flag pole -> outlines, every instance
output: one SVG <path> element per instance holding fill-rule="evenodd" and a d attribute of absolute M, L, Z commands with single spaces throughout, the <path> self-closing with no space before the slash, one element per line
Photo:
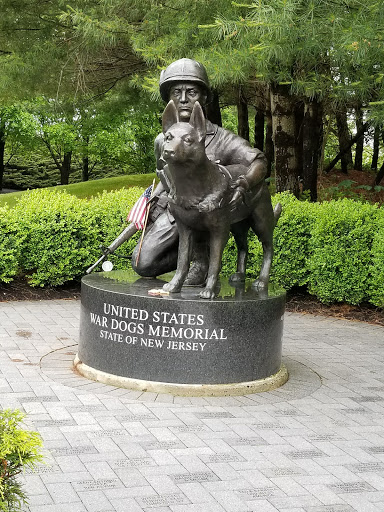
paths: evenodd
<path fill-rule="evenodd" d="M 143 240 L 145 233 L 147 225 L 149 214 L 150 204 L 150 200 L 152 199 L 154 191 L 155 181 L 155 177 L 152 184 L 152 186 L 151 195 L 146 207 L 146 214 L 143 228 L 141 237 L 137 256 L 135 265 L 137 266 L 139 259 L 142 247 Z"/>

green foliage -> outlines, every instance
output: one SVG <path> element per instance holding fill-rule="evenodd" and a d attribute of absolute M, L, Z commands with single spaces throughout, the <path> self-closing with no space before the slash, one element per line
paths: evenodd
<path fill-rule="evenodd" d="M 282 213 L 275 229 L 274 234 L 274 248 L 275 252 L 271 274 L 271 281 L 280 283 L 284 288 L 289 289 L 295 286 L 303 286 L 308 283 L 309 275 L 309 262 L 311 254 L 310 247 L 311 234 L 319 207 L 319 205 L 303 201 L 296 200 L 292 194 L 285 192 L 273 196 L 273 204 L 280 202 L 282 206 Z"/>
<path fill-rule="evenodd" d="M 274 232 L 275 253 L 270 280 L 289 289 L 296 286 L 306 286 L 310 292 L 324 302 L 341 301 L 356 304 L 367 300 L 379 306 L 384 305 L 384 252 L 383 248 L 384 232 L 384 210 L 374 205 L 347 199 L 321 203 L 313 203 L 298 200 L 288 192 L 274 195 L 272 201 L 274 206 L 279 201 L 282 205 L 282 213 Z M 32 286 L 55 286 L 70 280 L 80 278 L 88 267 L 100 256 L 100 245 L 108 246 L 127 226 L 126 218 L 130 209 L 143 191 L 140 186 L 112 192 L 103 192 L 87 201 L 70 195 L 64 191 L 38 190 L 25 193 L 13 209 L 1 208 L 1 230 L 4 234 L 0 241 L 0 281 L 9 281 L 18 272 L 25 272 Z M 250 231 L 247 276 L 256 279 L 260 269 L 262 258 L 262 248 L 256 237 Z M 232 237 L 224 251 L 222 266 L 222 275 L 230 275 L 236 270 L 237 253 L 235 244 Z M 129 257 L 139 238 L 138 234 L 117 250 L 117 254 Z M 129 260 L 110 255 L 116 269 L 123 269 L 130 265 Z"/>
<path fill-rule="evenodd" d="M 36 188 L 43 188 L 53 186 L 60 182 L 60 178 L 59 173 L 55 165 L 50 162 L 46 159 L 45 155 L 41 155 L 37 152 L 33 155 L 27 155 L 23 148 L 12 160 L 12 163 L 8 164 L 5 169 L 3 181 L 3 188 L 19 190 L 26 190 Z"/>
<path fill-rule="evenodd" d="M 369 284 L 370 300 L 374 305 L 384 308 L 384 210 L 382 207 L 378 212 L 378 220 L 376 229 L 374 235 L 372 247 L 372 257 L 370 267 L 370 282 Z"/>
<path fill-rule="evenodd" d="M 9 186 L 13 184 L 22 189 L 51 186 L 57 183 L 64 164 L 64 157 L 70 155 L 70 173 L 72 182 L 81 181 L 84 161 L 87 160 L 87 176 L 92 179 L 108 175 L 116 175 L 124 173 L 145 173 L 156 169 L 153 147 L 154 140 L 161 129 L 158 104 L 150 101 L 147 93 L 138 94 L 133 98 L 131 90 L 119 90 L 109 94 L 97 101 L 89 97 L 80 99 L 67 97 L 65 102 L 41 97 L 18 106 L 19 117 L 15 117 L 14 124 L 18 118 L 21 124 L 23 117 L 33 119 L 32 132 L 28 132 L 33 143 L 33 156 L 28 145 L 14 147 L 9 144 L 6 157 L 11 154 L 11 150 L 17 151 L 18 163 L 17 171 L 22 169 L 23 173 L 7 172 L 6 182 Z M 15 110 L 16 106 L 2 109 L 7 112 Z M 3 128 L 0 109 L 0 135 Z M 13 140 L 8 136 L 9 141 Z"/>
<path fill-rule="evenodd" d="M 14 212 L 8 208 L 0 207 L 0 282 L 10 282 L 17 273 L 19 268 L 20 252 L 23 238 L 18 229 L 17 218 Z"/>
<path fill-rule="evenodd" d="M 315 217 L 316 206 L 312 203 L 299 201 L 290 193 L 285 192 L 272 196 L 273 206 L 280 202 L 282 206 L 282 212 L 274 232 L 274 258 L 271 271 L 271 281 L 279 284 L 287 289 L 297 286 L 303 286 L 307 284 L 309 277 L 308 263 L 309 259 L 309 241 L 311 237 L 311 230 Z M 247 265 L 247 277 L 255 279 L 258 275 L 261 267 L 263 253 L 261 244 L 251 230 L 248 236 L 249 253 Z M 228 276 L 235 272 L 237 255 L 236 245 L 232 236 L 224 252 L 222 268 L 222 274 Z"/>
<path fill-rule="evenodd" d="M 109 193 L 105 192 L 88 201 L 78 199 L 64 191 L 60 193 L 48 190 L 35 190 L 24 194 L 18 202 L 12 212 L 18 220 L 18 231 L 23 240 L 19 261 L 20 268 L 26 273 L 30 284 L 34 286 L 56 286 L 81 277 L 87 268 L 100 256 L 100 244 L 108 245 L 117 237 L 126 226 L 126 217 L 130 209 L 142 192 L 138 187 Z M 137 236 L 119 250 L 125 255 L 132 251 Z M 112 261 L 115 261 L 117 268 L 126 266 L 115 256 L 111 256 Z"/>
<path fill-rule="evenodd" d="M 127 225 L 127 217 L 130 209 L 135 203 L 144 190 L 137 187 L 133 187 L 127 190 L 123 189 L 115 192 L 104 192 L 91 200 L 89 205 L 95 220 L 98 227 L 98 245 L 109 246 Z M 126 268 L 131 262 L 127 259 L 133 251 L 139 237 L 139 232 L 115 252 L 126 258 L 120 258 L 116 255 L 110 255 L 109 258 L 113 263 L 116 269 Z M 89 264 L 94 263 L 92 260 Z"/>
<path fill-rule="evenodd" d="M 25 467 L 34 468 L 37 463 L 41 462 L 43 458 L 41 453 L 42 441 L 38 433 L 26 430 L 23 426 L 23 422 L 25 415 L 18 410 L 11 411 L 8 409 L 0 411 L 0 510 L 3 512 L 14 512 L 22 509 L 23 505 L 27 499 L 17 478 Z"/>
<path fill-rule="evenodd" d="M 19 230 L 24 239 L 20 260 L 20 266 L 27 273 L 29 281 L 32 286 L 57 286 L 82 275 L 88 261 L 98 255 L 95 246 L 97 242 L 97 225 L 86 201 L 79 200 L 64 192 L 60 194 L 43 189 L 31 191 L 23 195 L 14 209 L 15 214 L 18 218 Z"/>
<path fill-rule="evenodd" d="M 271 273 L 271 282 L 275 282 L 287 289 L 297 286 L 307 286 L 309 291 L 323 302 L 345 302 L 353 304 L 368 301 L 382 307 L 384 302 L 384 210 L 368 203 L 362 203 L 347 199 L 321 203 L 312 203 L 298 200 L 291 194 L 284 192 L 273 197 L 273 204 L 280 202 L 283 208 L 282 213 L 274 232 L 274 258 Z M 247 277 L 256 278 L 260 270 L 262 255 L 261 245 L 253 234 L 250 233 Z M 229 243 L 224 252 L 222 271 L 223 275 L 230 275 L 235 271 L 237 254 L 234 240 L 230 239 Z"/>
<path fill-rule="evenodd" d="M 311 254 L 309 261 L 309 291 L 324 302 L 341 301 L 356 304 L 368 299 L 369 294 L 370 278 L 371 250 L 377 223 L 377 209 L 374 205 L 357 203 L 351 200 L 346 199 L 339 201 L 324 202 L 317 209 L 316 218 L 311 231 L 311 237 L 309 244 Z"/>
<path fill-rule="evenodd" d="M 357 201 L 364 201 L 362 195 L 357 192 L 354 186 L 357 182 L 351 179 L 347 179 L 342 181 L 336 185 L 326 188 L 327 199 L 332 199 L 334 200 L 346 198 L 353 199 Z M 358 188 L 363 188 L 363 185 Z"/>
<path fill-rule="evenodd" d="M 209 62 L 212 66 L 210 75 L 214 83 L 237 82 L 243 83 L 256 77 L 265 82 L 291 85 L 293 93 L 311 97 L 344 100 L 351 97 L 372 100 L 372 93 L 377 93 L 382 86 L 382 69 L 378 62 L 383 62 L 383 52 L 381 32 L 383 12 L 376 0 L 363 3 L 339 2 L 319 0 L 308 2 L 298 0 L 251 1 L 247 5 L 231 2 L 231 8 L 222 9 L 211 17 L 215 19 L 200 29 L 211 33 L 215 48 L 201 48 L 200 52 L 203 62 Z"/>
<path fill-rule="evenodd" d="M 23 146 L 25 150 L 33 148 L 33 139 L 37 125 L 36 121 L 30 113 L 26 112 L 20 104 L 14 104 L 0 109 L 0 133 L 2 133 L 2 139 L 8 143 L 8 153 L 12 156 Z"/>

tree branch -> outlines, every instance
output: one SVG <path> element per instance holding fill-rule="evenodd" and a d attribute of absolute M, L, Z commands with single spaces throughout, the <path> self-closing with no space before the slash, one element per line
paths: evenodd
<path fill-rule="evenodd" d="M 363 124 L 363 125 L 360 129 L 350 141 L 347 146 L 343 148 L 343 150 L 339 152 L 337 156 L 325 167 L 323 172 L 327 173 L 331 171 L 339 160 L 341 160 L 341 159 L 346 152 L 350 150 L 350 149 L 364 133 L 370 124 L 367 122 Z"/>
<path fill-rule="evenodd" d="M 43 137 L 42 136 L 42 140 L 47 147 L 55 163 L 55 164 L 59 171 L 63 170 L 62 169 L 62 166 L 53 151 L 50 143 Z"/>

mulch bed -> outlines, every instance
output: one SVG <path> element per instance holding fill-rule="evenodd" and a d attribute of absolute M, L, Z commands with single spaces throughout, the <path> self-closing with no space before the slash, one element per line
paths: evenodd
<path fill-rule="evenodd" d="M 361 321 L 373 324 L 384 326 L 384 309 L 376 307 L 368 303 L 364 303 L 359 305 L 353 305 L 342 303 L 337 303 L 329 305 L 323 304 L 315 297 L 304 291 L 298 290 L 292 290 L 287 293 L 287 299 L 286 310 L 293 312 L 311 313 L 312 314 L 342 318 L 350 320 Z"/>
<path fill-rule="evenodd" d="M 42 288 L 29 286 L 25 280 L 21 279 L 16 279 L 10 283 L 4 284 L 5 283 L 0 284 L 0 302 L 17 301 L 25 301 L 61 299 L 76 299 L 80 298 L 80 283 L 76 282 L 71 282 L 59 287 L 52 288 L 48 287 Z"/>
<path fill-rule="evenodd" d="M 337 317 L 350 320 L 361 321 L 384 326 L 384 309 L 375 307 L 369 304 L 364 304 L 356 306 L 342 303 L 338 304 L 326 305 L 322 303 L 302 289 L 295 289 L 288 292 L 287 297 L 286 310 L 292 312 L 310 313 L 320 315 Z M 71 282 L 59 287 L 51 288 L 34 288 L 29 286 L 25 280 L 21 279 L 17 279 L 10 283 L 0 285 L 0 302 L 15 301 L 66 299 L 80 299 L 80 283 L 76 282 Z"/>

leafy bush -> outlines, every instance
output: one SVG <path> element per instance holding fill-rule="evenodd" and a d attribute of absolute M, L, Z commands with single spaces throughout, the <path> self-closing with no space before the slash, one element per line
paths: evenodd
<path fill-rule="evenodd" d="M 272 197 L 273 206 L 280 201 L 283 210 L 274 232 L 275 252 L 270 281 L 278 283 L 287 289 L 297 286 L 307 286 L 309 291 L 324 302 L 343 301 L 355 304 L 367 300 L 379 306 L 384 305 L 384 210 L 368 203 L 357 202 L 349 199 L 320 203 L 312 203 L 298 200 L 287 192 Z M 86 270 L 101 254 L 100 245 L 108 246 L 122 231 L 127 225 L 126 218 L 129 211 L 142 192 L 143 188 L 136 187 L 112 192 L 104 192 L 88 201 L 79 199 L 66 193 L 61 193 L 45 190 L 36 190 L 25 194 L 13 210 L 1 209 L 0 262 L 0 281 L 10 281 L 19 269 L 26 273 L 32 286 L 56 286 L 70 280 L 80 278 Z M 256 237 L 250 232 L 247 277 L 256 278 L 260 270 L 262 258 L 262 247 Z M 237 250 L 232 237 L 224 252 L 222 264 L 222 275 L 229 275 L 236 271 Z M 129 258 L 139 238 L 139 232 L 131 240 L 120 247 L 116 253 Z M 111 259 L 117 269 L 127 268 L 131 263 L 112 254 Z"/>
<path fill-rule="evenodd" d="M 13 411 L 8 409 L 0 411 L 0 510 L 4 512 L 13 512 L 21 509 L 27 499 L 17 478 L 25 467 L 33 468 L 37 463 L 42 461 L 41 446 L 42 448 L 42 440 L 37 432 L 30 431 L 23 429 L 23 422 L 25 415 L 18 410 Z"/>
<path fill-rule="evenodd" d="M 324 302 L 341 301 L 356 304 L 368 298 L 369 284 L 369 269 L 371 261 L 371 249 L 377 221 L 377 207 L 368 203 L 357 203 L 348 199 L 323 203 L 316 208 L 316 220 L 313 224 L 309 245 L 311 254 L 309 260 L 309 291 Z"/>
<path fill-rule="evenodd" d="M 285 192 L 273 196 L 273 204 L 280 202 L 282 206 L 282 212 L 274 232 L 274 258 L 271 273 L 271 281 L 278 283 L 287 289 L 297 286 L 302 286 L 307 284 L 309 277 L 309 272 L 308 263 L 310 256 L 310 246 L 311 232 L 316 216 L 319 205 L 303 201 L 299 201 L 290 193 Z"/>
<path fill-rule="evenodd" d="M 372 256 L 370 268 L 370 284 L 369 289 L 370 297 L 370 301 L 377 306 L 384 307 L 384 209 L 380 208 L 378 212 L 378 216 L 376 232 L 375 231 L 372 246 Z"/>
<path fill-rule="evenodd" d="M 14 209 L 15 214 L 18 218 L 19 230 L 24 240 L 20 261 L 21 268 L 27 272 L 29 281 L 32 286 L 56 286 L 82 275 L 88 262 L 97 256 L 97 240 L 98 230 L 94 216 L 86 201 L 78 199 L 66 193 L 57 193 L 46 190 L 34 190 L 22 196 Z"/>
<path fill-rule="evenodd" d="M 20 250 L 22 241 L 22 237 L 19 232 L 16 217 L 14 211 L 7 208 L 0 208 L 0 281 L 6 282 L 10 282 L 17 273 L 19 266 Z"/>
<path fill-rule="evenodd" d="M 22 197 L 14 210 L 19 219 L 19 229 L 24 239 L 23 249 L 20 259 L 21 268 L 28 273 L 28 278 L 31 286 L 56 286 L 84 275 L 85 269 L 93 263 L 101 254 L 100 249 L 101 244 L 109 245 L 121 232 L 126 226 L 126 218 L 130 208 L 143 191 L 137 187 L 126 190 L 101 194 L 89 201 L 80 200 L 66 193 L 61 193 L 45 190 L 34 190 Z M 120 252 L 126 255 L 132 251 L 138 236 L 122 246 Z M 128 264 L 115 256 L 110 257 L 118 269 Z"/>
<path fill-rule="evenodd" d="M 142 189 L 138 187 L 133 187 L 126 190 L 124 189 L 114 192 L 105 192 L 92 199 L 89 203 L 89 207 L 98 227 L 98 241 L 97 245 L 98 251 L 98 257 L 100 254 L 99 246 L 102 244 L 106 246 L 110 245 L 123 230 L 128 225 L 126 220 L 130 209 L 135 203 L 142 193 Z M 133 250 L 141 233 L 137 233 L 134 237 L 120 247 L 116 252 L 118 254 L 128 258 Z M 115 268 L 125 268 L 131 263 L 115 255 L 112 255 L 108 257 L 114 264 Z"/>
<path fill-rule="evenodd" d="M 271 272 L 271 281 L 276 282 L 288 289 L 294 286 L 301 286 L 307 284 L 309 273 L 308 269 L 309 243 L 311 235 L 311 226 L 314 220 L 314 211 L 315 205 L 307 202 L 299 201 L 289 192 L 273 195 L 272 200 L 273 207 L 280 201 L 282 208 L 282 212 L 274 232 L 274 257 Z M 261 266 L 263 253 L 261 244 L 251 230 L 248 236 L 248 245 L 249 251 L 247 265 L 247 277 L 254 279 L 258 276 Z M 232 236 L 223 254 L 222 274 L 227 276 L 236 271 L 237 248 Z"/>

